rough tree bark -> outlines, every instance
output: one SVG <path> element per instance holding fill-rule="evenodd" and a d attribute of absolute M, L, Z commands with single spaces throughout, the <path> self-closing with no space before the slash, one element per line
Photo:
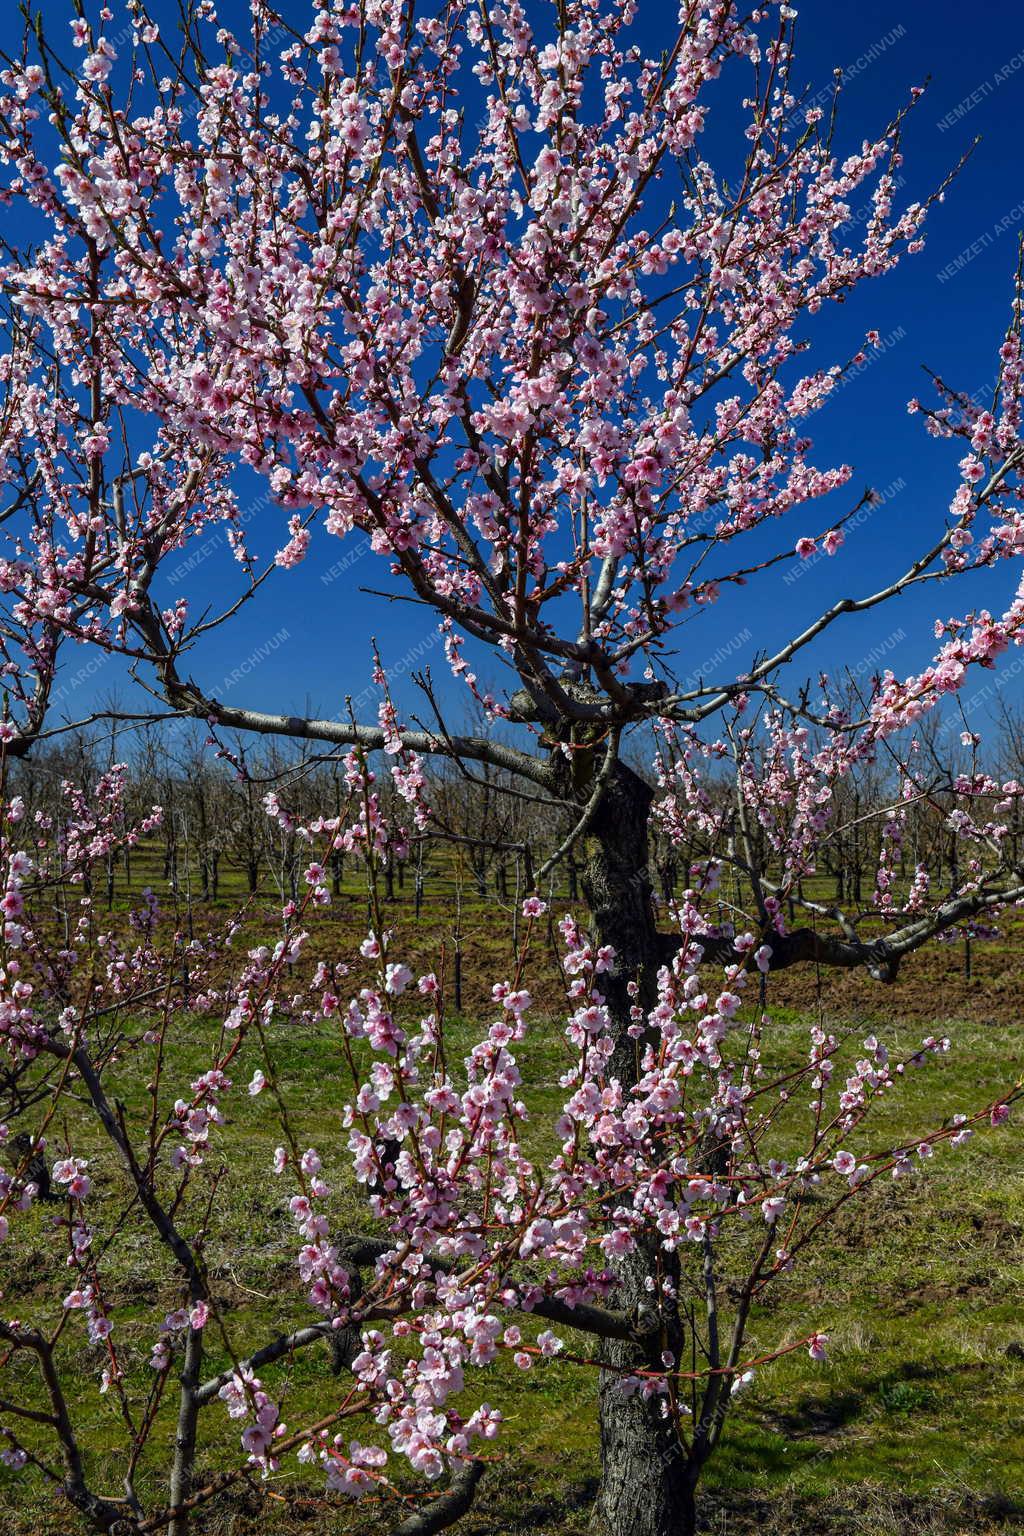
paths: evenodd
<path fill-rule="evenodd" d="M 621 1286 L 616 1305 L 647 1323 L 659 1293 L 662 1297 L 659 1328 L 647 1344 L 611 1340 L 602 1344 L 599 1401 L 602 1477 L 591 1526 L 596 1536 L 689 1536 L 695 1529 L 694 1500 L 695 1480 L 663 1398 L 622 1393 L 623 1372 L 660 1368 L 662 1351 L 671 1350 L 680 1359 L 684 1336 L 677 1311 L 666 1306 L 658 1275 L 664 1276 L 669 1257 L 653 1246 L 640 1248 L 617 1265 Z M 648 867 L 648 821 L 654 793 L 638 775 L 619 761 L 590 823 L 587 856 L 581 882 L 599 942 L 615 946 L 616 959 L 613 971 L 603 976 L 605 1000 L 618 1038 L 610 1069 L 626 1089 L 636 1082 L 642 1043 L 629 1037 L 630 1009 L 635 1003 L 648 1011 L 656 1001 L 656 975 L 665 947 L 656 929 Z M 637 996 L 630 996 L 630 983 L 637 983 Z"/>

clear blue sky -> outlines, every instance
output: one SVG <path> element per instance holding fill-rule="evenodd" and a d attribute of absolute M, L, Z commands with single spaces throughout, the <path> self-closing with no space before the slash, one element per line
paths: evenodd
<path fill-rule="evenodd" d="M 905 133 L 905 199 L 926 195 L 978 135 L 983 142 L 929 223 L 926 250 L 889 277 L 869 286 L 818 329 L 821 364 L 849 357 L 871 325 L 883 335 L 883 353 L 809 423 L 819 464 L 847 458 L 856 465 L 855 485 L 892 491 L 884 506 L 851 532 L 841 558 L 821 560 L 794 583 L 768 582 L 748 597 L 736 593 L 687 632 L 681 675 L 700 669 L 717 680 L 755 651 L 772 648 L 837 596 L 858 594 L 897 570 L 940 525 L 955 483 L 955 452 L 925 436 L 921 419 L 907 417 L 906 399 L 928 391 L 923 362 L 969 393 L 990 385 L 1008 313 L 1018 234 L 1024 229 L 1024 189 L 1019 126 L 1024 119 L 1024 7 L 1004 0 L 966 7 L 961 0 L 865 0 L 847 7 L 830 0 L 807 0 L 798 7 L 798 77 L 814 89 L 829 87 L 834 67 L 846 75 L 839 150 L 853 149 L 888 120 L 913 85 L 932 80 Z M 387 664 L 405 673 L 413 651 L 442 678 L 448 675 L 440 646 L 432 647 L 424 610 L 363 596 L 358 587 L 386 585 L 386 563 L 319 531 L 305 565 L 275 577 L 261 600 L 195 654 L 189 667 L 207 690 L 229 701 L 297 712 L 339 713 L 347 692 L 358 696 L 368 680 L 368 635 L 377 634 Z M 1007 565 L 995 573 L 901 599 L 897 606 L 858 620 L 822 644 L 804 670 L 852 666 L 864 680 L 876 665 L 912 672 L 931 655 L 931 618 L 984 600 L 994 607 L 1007 603 L 1019 572 Z M 118 679 L 119 664 L 88 668 L 88 656 L 77 648 L 68 653 L 63 708 L 76 718 Z M 221 547 L 169 591 L 187 591 L 195 607 L 222 594 L 234 565 Z M 282 513 L 268 505 L 254 517 L 255 543 L 270 552 L 281 544 Z M 653 43 L 674 8 L 661 0 L 639 0 L 643 29 Z M 67 0 L 41 0 L 51 28 L 71 12 Z M 503 674 L 484 657 L 473 658 L 482 680 L 498 683 Z M 396 675 L 395 692 L 404 706 L 417 697 L 405 678 Z M 289 18 L 301 23 L 306 0 L 287 0 Z M 1005 686 L 1024 696 L 1024 680 L 1009 674 Z M 348 566 L 329 583 L 323 573 L 346 558 Z M 367 693 L 358 714 L 372 720 L 375 706 Z"/>

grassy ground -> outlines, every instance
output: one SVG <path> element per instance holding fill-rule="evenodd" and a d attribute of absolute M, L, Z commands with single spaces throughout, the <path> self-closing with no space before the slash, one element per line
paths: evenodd
<path fill-rule="evenodd" d="M 831 1362 L 815 1366 L 801 1349 L 761 1371 L 754 1389 L 739 1402 L 706 1482 L 704 1520 L 714 1532 L 951 1533 L 1024 1530 L 1024 1154 L 1014 1122 L 998 1134 L 979 1135 L 960 1152 L 943 1152 L 921 1179 L 887 1184 L 847 1206 L 834 1231 L 756 1308 L 751 1327 L 751 1355 L 824 1327 L 832 1336 Z M 975 950 L 973 981 L 964 981 L 960 951 L 943 947 L 913 964 L 899 987 L 883 990 L 846 976 L 819 986 L 809 973 L 773 981 L 772 1061 L 801 1057 L 812 1012 L 845 1026 L 872 1023 L 895 1049 L 912 1047 L 933 1027 L 954 1036 L 953 1055 L 906 1079 L 903 1093 L 887 1102 L 873 1140 L 904 1138 L 986 1101 L 1024 1071 L 1019 929 Z M 477 1388 L 510 1419 L 505 1459 L 488 1472 L 475 1509 L 460 1528 L 475 1536 L 524 1532 L 572 1536 L 585 1530 L 597 1473 L 593 1378 L 554 1361 L 528 1374 L 498 1370 Z M 218 1223 L 207 1253 L 220 1311 L 239 1350 L 309 1316 L 294 1276 L 294 1241 L 281 1187 L 266 1172 L 279 1135 L 266 1102 L 234 1097 L 224 1136 L 229 1168 L 217 1190 Z M 323 1499 L 319 1475 L 298 1472 L 293 1463 L 259 1506 L 243 1491 L 199 1528 L 223 1536 L 331 1536 L 389 1528 L 391 1514 Z M 341 1056 L 327 1025 L 319 1035 L 281 1028 L 271 1042 L 299 1144 L 339 1150 L 332 1177 L 342 1165 L 339 1108 L 347 1093 Z M 146 1380 L 153 1316 L 180 1301 L 168 1266 L 139 1223 L 122 1240 L 114 1274 L 117 1334 L 134 1381 Z M 0 1258 L 4 1312 L 44 1321 L 69 1285 L 58 1242 L 47 1230 L 52 1208 L 38 1207 Z M 98 1358 L 76 1321 L 69 1333 L 75 1411 L 97 1489 L 120 1492 L 123 1436 L 112 1397 L 98 1394 Z M 74 1515 L 58 1516 L 35 1479 L 0 1471 L 0 1536 L 41 1536 L 78 1530 Z M 546 1112 L 559 1102 L 560 1032 L 538 1025 L 521 1060 L 534 1113 L 530 1134 L 534 1153 L 547 1146 Z M 483 1016 L 485 989 L 509 949 L 503 928 L 483 903 L 467 911 L 467 1010 Z M 310 1350 L 273 1379 L 288 1381 L 284 1417 L 295 1426 L 325 1404 L 325 1356 Z M 183 1086 L 209 1063 L 213 1025 L 196 1016 L 179 1033 L 166 1082 Z M 72 1141 L 93 1156 L 99 1194 L 113 1199 L 122 1178 L 81 1109 L 67 1102 Z M 139 1490 L 156 1501 L 174 1414 L 168 1403 L 138 1478 Z M 428 953 L 450 924 L 450 913 L 436 913 L 416 930 L 405 902 L 396 913 L 412 947 Z M 223 1446 L 236 1455 L 238 1427 L 214 1404 L 204 1420 L 209 1466 Z M 147 1102 L 140 1075 L 125 1071 L 110 1083 L 132 1120 Z M 357 1191 L 340 1184 L 333 1214 L 338 1227 L 364 1227 Z M 362 928 L 363 909 L 353 893 L 338 930 Z M 476 1035 L 465 1021 L 455 1023 L 454 1060 Z M 38 1389 L 26 1365 L 17 1387 L 30 1400 Z M 228 1359 L 213 1336 L 210 1369 Z"/>

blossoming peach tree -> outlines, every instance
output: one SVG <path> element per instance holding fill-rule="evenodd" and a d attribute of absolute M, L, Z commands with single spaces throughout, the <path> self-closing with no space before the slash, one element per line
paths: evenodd
<path fill-rule="evenodd" d="M 80 644 L 121 655 L 166 711 L 227 730 L 295 736 L 344 755 L 348 800 L 330 815 L 296 827 L 284 792 L 267 807 L 309 849 L 303 897 L 285 906 L 276 944 L 245 943 L 245 919 L 198 939 L 144 901 L 125 933 L 98 919 L 90 869 L 157 823 L 129 824 L 121 769 L 32 826 L 9 793 L 3 807 L 2 1043 L 7 1056 L 0 1232 L 10 1252 L 48 1194 L 54 1209 L 40 1230 L 69 1277 L 44 1304 L 4 1294 L 0 1338 L 0 1432 L 7 1467 L 43 1479 L 97 1531 L 186 1535 L 228 1489 L 313 1462 L 335 1491 L 384 1500 L 404 1533 L 442 1530 L 467 1509 L 484 1466 L 502 1452 L 501 1366 L 596 1372 L 603 1471 L 594 1529 L 651 1536 L 694 1529 L 694 1491 L 736 1395 L 763 1361 L 793 1347 L 825 1354 L 824 1322 L 750 1353 L 750 1310 L 849 1200 L 1007 1115 L 1017 1088 L 897 1144 L 871 1129 L 871 1109 L 949 1043 L 929 1036 L 905 1058 L 872 1035 L 842 1068 L 844 1040 L 814 1025 L 803 1061 L 771 1068 L 770 975 L 805 960 L 895 980 L 901 960 L 936 936 L 1024 898 L 1005 828 L 1021 789 L 972 769 L 945 783 L 962 852 L 956 888 L 934 891 L 923 868 L 903 889 L 896 856 L 909 805 L 937 790 L 909 741 L 915 722 L 1022 636 L 1023 600 L 943 620 L 934 663 L 912 678 L 886 674 L 855 709 L 798 684 L 801 655 L 821 633 L 925 583 L 1016 560 L 1022 546 L 1020 300 L 1015 301 L 989 410 L 947 390 L 920 411 L 934 436 L 962 440 L 958 484 L 931 537 L 883 587 L 826 605 L 816 621 L 722 686 L 682 685 L 672 670 L 672 639 L 696 613 L 787 563 L 841 550 L 850 466 L 818 468 L 803 423 L 862 361 L 807 363 L 815 316 L 920 247 L 930 199 L 896 208 L 905 111 L 842 159 L 835 112 L 802 105 L 792 84 L 792 10 L 685 0 L 656 59 L 638 41 L 636 0 L 561 0 L 546 6 L 315 0 L 303 31 L 295 5 L 184 0 L 179 28 L 143 0 L 75 5 L 69 35 L 34 17 L 0 75 L 0 191 L 25 239 L 5 244 L 0 473 L 9 541 L 1 563 L 5 762 L 44 739 L 62 652 Z M 380 752 L 418 834 L 432 824 L 424 765 L 429 754 L 498 769 L 565 814 L 572 829 L 536 881 L 572 848 L 584 849 L 587 922 L 562 918 L 564 1104 L 544 1144 L 527 1135 L 531 943 L 545 903 L 527 896 L 517 962 L 463 1061 L 446 1051 L 445 978 L 409 967 L 376 902 L 376 869 L 409 835 L 385 820 L 369 754 Z M 441 628 L 452 670 L 501 733 L 404 726 L 385 689 L 377 724 L 277 715 L 219 699 L 189 671 L 204 635 L 287 582 L 313 542 L 359 533 Z M 301 1295 L 280 1294 L 275 1329 L 221 1305 L 210 1259 L 232 1174 L 225 1125 L 251 1097 L 275 1134 L 273 1165 L 295 1226 Z M 874 900 L 848 915 L 807 896 L 842 776 L 882 753 L 896 773 Z M 330 1022 L 328 1069 L 350 1082 L 343 1125 L 302 1146 L 274 1059 L 275 1029 Z M 355 996 L 328 934 L 324 870 L 339 847 L 363 857 L 371 917 Z M 179 1305 L 153 1311 L 144 1360 L 120 1326 L 115 1256 L 140 1234 L 162 1257 Z M 123 1429 L 122 1488 L 100 1486 L 67 1373 L 85 1348 Z M 166 583 L 167 565 L 222 528 L 237 559 L 238 587 L 217 610 Z M 688 888 L 658 928 L 647 869 L 651 822 L 692 856 Z M 170 1047 L 185 1019 L 209 1025 L 204 1070 L 179 1083 Z M 260 565 L 241 486 L 266 481 L 259 528 L 281 527 L 275 561 Z M 623 761 L 623 733 L 648 722 L 658 746 L 654 787 Z M 327 1341 L 333 1362 L 291 1412 L 293 1370 Z M 488 652 L 511 678 L 503 694 L 479 686 L 469 658 Z M 363 1189 L 361 1229 L 337 1228 L 337 1190 Z M 147 1086 L 144 1109 L 125 1107 L 116 1087 L 129 1069 Z M 713 166 L 700 147 L 712 119 L 734 157 Z M 83 1104 L 106 1153 L 75 1144 Z M 728 867 L 738 875 L 731 907 L 715 887 Z M 237 1419 L 240 1443 L 224 1452 L 223 1416 Z"/>

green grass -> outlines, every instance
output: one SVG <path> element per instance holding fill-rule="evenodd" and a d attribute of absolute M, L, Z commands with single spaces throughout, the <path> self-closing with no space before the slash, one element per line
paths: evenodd
<path fill-rule="evenodd" d="M 801 1349 L 760 1370 L 755 1385 L 737 1405 L 706 1479 L 706 1516 L 712 1530 L 951 1532 L 1022 1527 L 1024 1477 L 1024 1171 L 1019 1132 L 1013 1122 L 1001 1132 L 980 1134 L 961 1151 L 942 1151 L 919 1178 L 881 1185 L 846 1206 L 833 1229 L 767 1295 L 751 1316 L 749 1355 L 767 1352 L 820 1326 L 831 1334 L 830 1362 L 816 1366 Z M 555 1361 L 524 1375 L 505 1365 L 473 1380 L 469 1400 L 497 1403 L 509 1419 L 504 1461 L 490 1470 L 465 1531 L 582 1533 L 598 1470 L 593 1374 Z M 281 1139 L 267 1095 L 251 1101 L 243 1093 L 229 1096 L 229 1121 L 220 1133 L 226 1169 L 216 1195 L 217 1218 L 206 1252 L 219 1310 L 238 1353 L 309 1317 L 294 1271 L 295 1239 L 286 1208 L 287 1187 L 269 1173 L 272 1149 Z M 874 1116 L 866 1146 L 910 1137 L 992 1098 L 1024 1069 L 1020 1030 L 1013 1019 L 945 1018 L 940 956 L 931 972 L 914 973 L 903 1018 L 901 988 L 870 993 L 879 1031 L 895 1053 L 914 1048 L 931 1028 L 921 1013 L 954 1038 L 954 1053 L 909 1076 Z M 340 1108 L 349 1093 L 344 1059 L 331 1026 L 312 1031 L 282 1025 L 271 1032 L 271 1051 L 299 1145 L 315 1143 L 329 1161 L 335 1229 L 365 1229 L 360 1192 L 345 1180 Z M 244 1489 L 217 1507 L 197 1529 L 219 1533 L 361 1533 L 380 1528 L 381 1511 L 324 1499 L 319 1473 L 299 1470 L 291 1458 L 269 1501 L 256 1505 Z M 111 1269 L 118 1342 L 134 1390 L 147 1385 L 155 1318 L 181 1301 L 172 1267 L 136 1216 L 120 1237 Z M 0 1254 L 3 1312 L 51 1325 L 70 1281 L 47 1206 L 14 1225 L 14 1239 Z M 120 1493 L 124 1434 L 112 1397 L 98 1393 L 99 1357 L 76 1317 L 64 1335 L 75 1417 L 95 1488 Z M 550 1113 L 562 1101 L 557 1079 L 565 1061 L 559 1026 L 537 1020 L 520 1059 L 532 1116 L 524 1141 L 539 1160 L 551 1146 Z M 0 1536 L 34 1536 L 80 1529 L 72 1512 L 57 1515 L 37 1477 L 0 1472 Z M 266 1375 L 294 1427 L 321 1413 L 337 1394 L 319 1346 Z M 84 1106 L 69 1098 L 63 1110 L 74 1147 L 90 1157 L 100 1213 L 124 1194 L 124 1177 Z M 194 1016 L 177 1030 L 164 1081 L 171 1099 L 209 1064 L 218 1022 Z M 806 999 L 775 1007 L 765 1053 L 773 1064 L 795 1063 L 806 1053 Z M 175 1404 L 167 1401 L 136 1481 L 142 1498 L 159 1503 Z M 204 1465 L 237 1459 L 237 1427 L 216 1403 L 203 1414 Z M 129 1124 L 142 1118 L 148 1102 L 140 1063 L 112 1069 L 107 1090 L 123 1102 Z M 491 979 L 509 944 L 480 910 L 474 964 Z M 999 978 L 1015 959 L 1012 946 L 990 946 L 977 964 Z M 470 1022 L 452 1020 L 449 1060 L 457 1063 L 477 1034 Z M 20 1360 L 14 1371 L 19 1401 L 39 1398 L 34 1368 Z M 211 1327 L 209 1372 L 229 1358 Z M 448 920 L 435 914 L 420 936 L 427 949 Z M 259 1062 L 250 1052 L 232 1075 L 243 1083 Z M 793 1150 L 792 1130 L 781 1121 L 777 1151 Z M 200 1180 L 181 1220 L 194 1220 L 201 1197 Z M 363 918 L 353 897 L 351 923 Z"/>

